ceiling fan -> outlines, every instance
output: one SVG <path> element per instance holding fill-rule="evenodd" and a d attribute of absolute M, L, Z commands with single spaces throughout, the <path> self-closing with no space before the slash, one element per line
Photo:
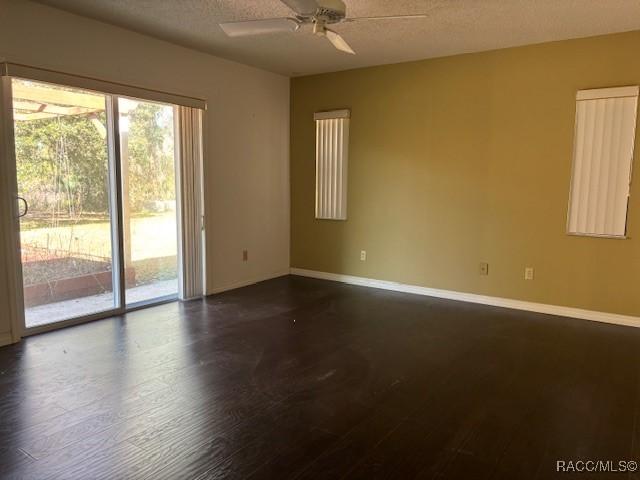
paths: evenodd
<path fill-rule="evenodd" d="M 365 17 L 346 17 L 346 4 L 341 0 L 280 0 L 292 10 L 295 14 L 289 17 L 229 22 L 221 23 L 220 26 L 229 37 L 255 35 L 278 32 L 297 31 L 304 24 L 313 24 L 313 33 L 328 39 L 336 49 L 351 54 L 356 54 L 343 37 L 333 30 L 326 26 L 346 22 L 377 20 L 425 18 L 427 14 Z"/>

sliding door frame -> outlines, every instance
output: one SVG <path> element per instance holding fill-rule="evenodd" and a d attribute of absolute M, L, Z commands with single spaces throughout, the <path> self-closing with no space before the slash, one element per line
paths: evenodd
<path fill-rule="evenodd" d="M 114 303 L 119 314 L 124 313 L 125 309 L 125 286 L 124 245 L 123 237 L 124 233 L 123 219 L 122 174 L 120 156 L 119 114 L 118 103 L 118 97 L 113 95 L 107 95 L 107 109 L 106 113 L 107 123 L 107 132 L 109 175 L 109 202 L 111 223 L 112 265 L 112 282 L 114 297 Z M 112 254 L 115 249 L 116 255 Z"/>
<path fill-rule="evenodd" d="M 118 98 L 130 98 L 157 103 L 192 106 L 206 110 L 206 104 L 203 100 L 129 86 L 27 66 L 4 63 L 0 65 L 0 136 L 5 147 L 0 152 L 0 172 L 5 179 L 7 195 L 0 202 L 0 209 L 6 210 L 11 219 L 11 228 L 7 228 L 4 239 L 9 272 L 12 268 L 16 275 L 7 275 L 8 288 L 11 304 L 11 320 L 12 340 L 17 343 L 22 337 L 119 315 L 151 306 L 179 301 L 178 295 L 126 305 L 126 290 L 124 248 L 124 230 L 122 184 L 122 170 L 120 144 Z M 96 313 L 39 326 L 26 328 L 25 315 L 22 265 L 20 255 L 20 224 L 15 199 L 18 193 L 11 80 L 14 78 L 22 79 L 87 90 L 104 95 L 106 104 L 109 181 L 109 205 L 111 229 L 112 259 L 112 281 L 114 297 L 114 308 Z M 174 168 L 179 169 L 180 158 L 176 155 Z M 178 187 L 176 178 L 176 195 L 178 195 Z M 181 263 L 179 251 L 177 263 Z M 180 267 L 177 274 L 182 275 Z"/>
<path fill-rule="evenodd" d="M 18 192 L 15 147 L 12 86 L 11 77 L 5 76 L 0 76 L 0 139 L 3 146 L 0 152 L 0 181 L 4 182 L 3 189 L 7 193 L 0 200 L 0 218 L 5 215 L 9 228 L 2 228 L 5 250 L 4 255 L 7 266 L 7 293 L 9 301 L 9 315 L 12 341 L 17 343 L 23 335 L 25 321 L 22 264 L 18 254 L 20 250 L 20 240 L 19 213 L 17 207 L 17 198 Z"/>

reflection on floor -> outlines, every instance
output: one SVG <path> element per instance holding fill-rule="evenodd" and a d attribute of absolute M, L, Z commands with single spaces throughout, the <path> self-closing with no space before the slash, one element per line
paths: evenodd
<path fill-rule="evenodd" d="M 89 315 L 114 308 L 113 293 L 107 293 L 31 307 L 25 310 L 25 321 L 27 328 L 36 327 L 58 321 Z M 171 295 L 176 295 L 178 290 L 178 279 L 170 279 L 127 289 L 127 302 L 131 304 Z"/>

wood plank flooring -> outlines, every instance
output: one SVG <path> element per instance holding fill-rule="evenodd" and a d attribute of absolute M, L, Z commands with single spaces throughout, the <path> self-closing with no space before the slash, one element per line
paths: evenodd
<path fill-rule="evenodd" d="M 196 301 L 170 304 L 25 339 L 21 344 L 0 348 L 0 479 L 335 479 L 465 479 L 640 478 L 634 473 L 556 473 L 557 460 L 640 460 L 640 329 L 535 314 L 288 276 Z"/>

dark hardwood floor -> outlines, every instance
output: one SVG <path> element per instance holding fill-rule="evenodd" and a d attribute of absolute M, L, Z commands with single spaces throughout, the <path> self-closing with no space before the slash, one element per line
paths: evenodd
<path fill-rule="evenodd" d="M 0 348 L 0 479 L 193 479 L 432 478 L 463 479 L 637 478 L 630 473 L 556 474 L 557 460 L 640 460 L 639 411 L 640 329 L 506 310 L 297 277 L 283 277 L 198 301 L 170 304 L 25 339 L 21 344 Z"/>

